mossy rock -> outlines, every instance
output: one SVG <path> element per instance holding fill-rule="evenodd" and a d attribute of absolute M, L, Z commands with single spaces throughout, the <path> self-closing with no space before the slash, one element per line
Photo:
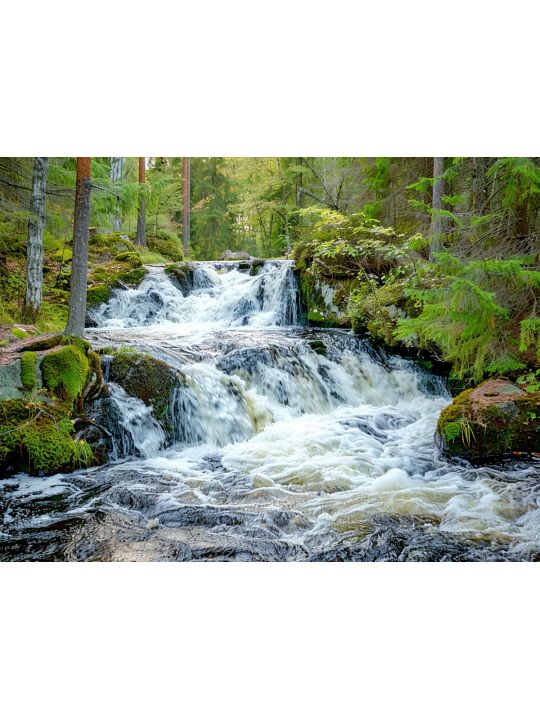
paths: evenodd
<path fill-rule="evenodd" d="M 100 305 L 107 302 L 110 298 L 112 293 L 112 289 L 110 286 L 102 284 L 103 285 L 95 285 L 88 288 L 87 295 L 87 303 L 89 306 L 94 305 Z"/>
<path fill-rule="evenodd" d="M 109 380 L 118 384 L 130 395 L 140 399 L 148 406 L 152 406 L 154 416 L 169 435 L 173 432 L 172 421 L 169 410 L 172 394 L 179 381 L 183 380 L 183 376 L 164 362 L 144 353 L 128 350 L 122 350 L 114 353 L 110 364 L 109 375 Z"/>
<path fill-rule="evenodd" d="M 62 404 L 47 405 L 21 400 L 0 400 L 0 474 L 5 475 L 22 470 L 34 474 L 48 474 L 64 471 L 69 471 L 92 464 L 94 460 L 91 448 L 86 442 L 73 440 L 73 424 L 69 416 L 69 407 Z"/>
<path fill-rule="evenodd" d="M 80 395 L 86 383 L 89 370 L 89 362 L 84 352 L 76 345 L 67 345 L 60 350 L 46 355 L 43 359 L 41 365 L 44 386 L 53 392 L 58 397 L 72 401 Z"/>
<path fill-rule="evenodd" d="M 183 252 L 180 238 L 173 233 L 166 233 L 167 237 L 146 236 L 146 245 L 148 249 L 174 261 L 183 261 Z"/>
<path fill-rule="evenodd" d="M 437 424 L 436 441 L 440 449 L 448 456 L 465 458 L 474 461 L 487 461 L 513 455 L 527 455 L 540 453 L 540 393 L 527 393 L 517 386 L 502 378 L 488 380 L 476 388 L 465 390 L 454 399 L 453 403 L 442 411 Z"/>
<path fill-rule="evenodd" d="M 193 289 L 194 277 L 194 266 L 188 262 L 177 262 L 177 263 L 165 266 L 164 271 L 173 281 L 176 286 L 185 294 L 189 293 Z"/>
<path fill-rule="evenodd" d="M 116 280 L 129 285 L 137 286 L 141 283 L 145 276 L 146 270 L 141 266 L 122 272 L 118 274 Z"/>

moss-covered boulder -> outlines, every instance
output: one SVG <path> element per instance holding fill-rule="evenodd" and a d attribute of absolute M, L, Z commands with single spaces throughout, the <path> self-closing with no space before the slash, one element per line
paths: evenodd
<path fill-rule="evenodd" d="M 93 463 L 93 453 L 88 443 L 73 438 L 73 423 L 70 417 L 70 406 L 62 404 L 48 404 L 20 399 L 0 401 L 0 475 L 5 475 L 22 470 L 34 474 L 49 474 L 61 471 L 70 471 Z"/>
<path fill-rule="evenodd" d="M 180 382 L 184 381 L 182 374 L 172 368 L 166 363 L 147 354 L 124 349 L 113 354 L 110 364 L 109 373 L 109 380 L 118 384 L 130 395 L 143 401 L 145 405 L 152 406 L 153 415 L 163 428 L 167 435 L 171 437 L 174 431 L 173 422 L 170 409 L 173 392 Z"/>
<path fill-rule="evenodd" d="M 354 281 L 350 278 L 323 278 L 316 277 L 308 270 L 304 270 L 297 273 L 301 303 L 307 310 L 308 325 L 323 327 L 351 327 L 351 318 L 348 311 L 348 300 L 350 291 Z"/>
<path fill-rule="evenodd" d="M 440 449 L 451 457 L 460 457 L 475 461 L 487 461 L 513 455 L 526 455 L 540 453 L 540 392 L 529 393 L 503 378 L 488 380 L 476 388 L 467 390 L 458 395 L 450 405 L 442 411 L 437 426 L 436 441 Z"/>
<path fill-rule="evenodd" d="M 193 289 L 194 283 L 194 264 L 187 262 L 178 262 L 166 266 L 164 271 L 171 279 L 177 288 L 180 289 L 183 294 L 188 294 Z"/>

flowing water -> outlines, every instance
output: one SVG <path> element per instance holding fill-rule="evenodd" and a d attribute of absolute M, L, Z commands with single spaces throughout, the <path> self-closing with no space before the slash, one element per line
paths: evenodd
<path fill-rule="evenodd" d="M 170 439 L 147 406 L 110 382 L 110 397 L 117 419 L 111 463 L 99 468 L 45 478 L 20 475 L 0 482 L 0 554 L 4 559 L 115 560 L 530 560 L 540 556 L 540 469 L 536 463 L 511 463 L 485 469 L 443 459 L 435 446 L 433 436 L 439 412 L 451 400 L 441 379 L 420 371 L 412 361 L 383 354 L 349 331 L 312 329 L 301 326 L 302 313 L 292 266 L 288 261 L 268 261 L 257 270 L 231 263 L 198 263 L 185 286 L 154 266 L 137 290 L 117 290 L 111 300 L 96 311 L 87 337 L 98 347 L 130 345 L 167 362 L 182 378 L 168 401 L 174 428 Z"/>

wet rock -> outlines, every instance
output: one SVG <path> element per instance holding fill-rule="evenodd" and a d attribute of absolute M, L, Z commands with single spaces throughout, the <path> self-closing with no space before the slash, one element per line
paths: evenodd
<path fill-rule="evenodd" d="M 178 385 L 186 380 L 184 376 L 161 360 L 147 354 L 125 349 L 115 353 L 110 361 L 109 370 L 109 379 L 122 387 L 130 396 L 140 399 L 146 406 L 152 406 L 152 413 L 170 439 L 174 433 L 174 422 L 171 412 L 173 394 Z"/>
<path fill-rule="evenodd" d="M 540 392 L 528 393 L 516 385 L 502 378 L 488 380 L 474 389 L 467 390 L 458 395 L 450 405 L 442 411 L 437 425 L 436 442 L 439 448 L 448 456 L 483 462 L 515 454 L 527 454 L 540 452 Z"/>
<path fill-rule="evenodd" d="M 189 294 L 195 287 L 194 266 L 188 262 L 178 262 L 165 267 L 164 271 L 169 277 L 175 286 L 185 295 Z"/>

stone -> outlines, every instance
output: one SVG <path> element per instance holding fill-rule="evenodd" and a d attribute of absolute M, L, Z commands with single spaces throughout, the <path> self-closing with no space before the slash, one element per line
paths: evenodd
<path fill-rule="evenodd" d="M 514 455 L 520 456 L 540 453 L 540 392 L 530 393 L 503 378 L 495 378 L 486 381 L 476 388 L 467 390 L 458 395 L 451 404 L 442 411 L 438 423 L 435 439 L 438 446 L 447 456 L 464 458 L 469 460 L 482 462 Z"/>
<path fill-rule="evenodd" d="M 21 360 L 18 359 L 8 364 L 0 366 L 0 400 L 4 400 L 21 398 L 24 393 L 24 389 L 21 377 Z"/>

